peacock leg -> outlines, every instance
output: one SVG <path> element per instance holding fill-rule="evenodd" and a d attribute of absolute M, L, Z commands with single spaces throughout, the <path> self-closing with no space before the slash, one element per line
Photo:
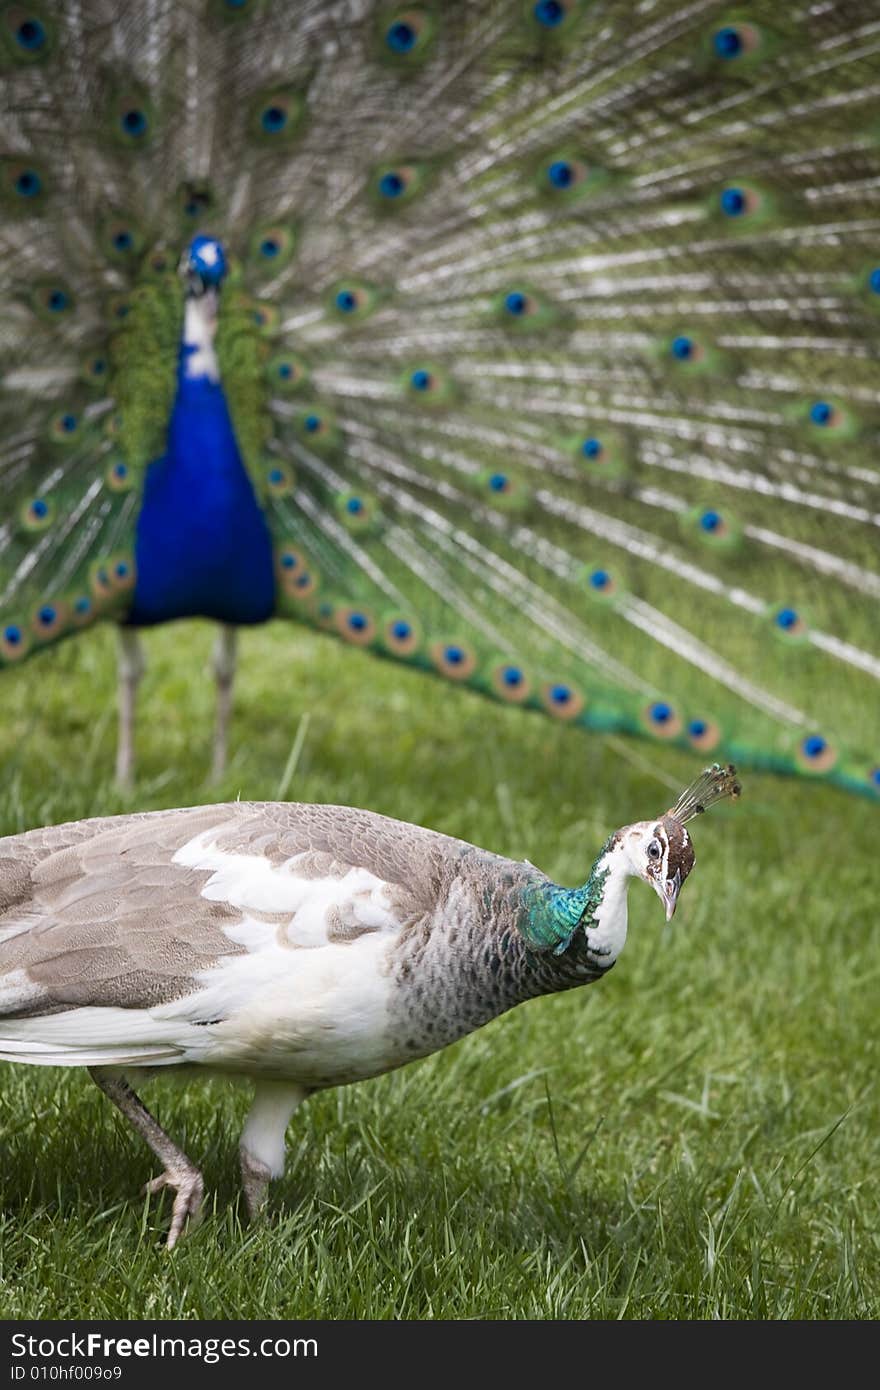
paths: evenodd
<path fill-rule="evenodd" d="M 291 1116 L 308 1094 L 307 1089 L 295 1083 L 272 1081 L 257 1082 L 254 1099 L 240 1140 L 240 1160 L 243 1188 L 249 1214 L 252 1220 L 257 1218 L 265 1202 L 270 1178 L 283 1176 L 285 1161 L 285 1132 Z"/>
<path fill-rule="evenodd" d="M 144 1192 L 154 1193 L 167 1186 L 176 1191 L 166 1248 L 173 1249 L 182 1231 L 186 1218 L 198 1219 L 202 1205 L 204 1185 L 201 1173 L 167 1135 L 128 1083 L 112 1071 L 99 1067 L 88 1068 L 89 1075 L 133 1126 L 164 1165 L 165 1171 L 146 1185 Z"/>
<path fill-rule="evenodd" d="M 226 763 L 228 726 L 231 712 L 233 687 L 236 668 L 237 640 L 237 627 L 225 625 L 220 627 L 213 655 L 213 666 L 217 690 L 217 707 L 212 769 L 213 779 L 218 780 L 224 775 Z"/>
<path fill-rule="evenodd" d="M 134 770 L 134 738 L 137 689 L 145 669 L 145 660 L 141 643 L 136 631 L 132 628 L 120 626 L 117 630 L 118 636 L 118 688 L 119 722 L 116 767 L 116 780 L 120 788 L 127 790 L 132 787 Z"/>

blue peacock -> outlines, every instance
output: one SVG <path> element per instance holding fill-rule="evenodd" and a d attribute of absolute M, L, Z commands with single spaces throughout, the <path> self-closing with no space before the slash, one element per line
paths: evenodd
<path fill-rule="evenodd" d="M 880 796 L 878 354 L 880 311 L 880 149 L 875 100 L 880 34 L 879 1 L 779 4 L 601 0 L 466 0 L 401 6 L 372 0 L 156 0 L 149 6 L 68 0 L 0 8 L 2 277 L 0 660 L 5 667 L 106 619 L 120 626 L 120 778 L 131 778 L 140 628 L 198 614 L 219 622 L 217 772 L 223 763 L 238 627 L 275 618 L 305 624 L 372 652 L 583 728 L 638 733 L 751 766 L 815 776 Z"/>

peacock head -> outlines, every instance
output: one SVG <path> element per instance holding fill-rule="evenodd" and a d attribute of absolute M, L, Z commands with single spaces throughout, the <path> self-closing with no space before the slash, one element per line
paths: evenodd
<path fill-rule="evenodd" d="M 219 288 L 228 271 L 227 259 L 221 242 L 215 238 L 207 235 L 199 235 L 194 237 L 183 254 L 180 265 L 180 272 L 185 281 L 187 296 L 195 298 L 199 298 L 209 290 Z"/>
<path fill-rule="evenodd" d="M 738 797 L 741 791 L 733 765 L 723 766 L 715 764 L 705 770 L 681 793 L 674 806 L 657 819 L 633 824 L 617 832 L 630 874 L 641 878 L 652 887 L 665 907 L 667 922 L 673 917 L 681 889 L 695 862 L 694 848 L 685 824 L 721 799 Z"/>

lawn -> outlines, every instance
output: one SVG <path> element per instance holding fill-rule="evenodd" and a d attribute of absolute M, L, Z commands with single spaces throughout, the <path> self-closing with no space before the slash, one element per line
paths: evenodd
<path fill-rule="evenodd" d="M 530 1003 L 439 1055 L 382 1078 L 312 1098 L 290 1124 L 288 1176 L 273 1186 L 268 1221 L 248 1229 L 238 1202 L 236 1151 L 248 1095 L 226 1083 L 146 1082 L 143 1096 L 204 1171 L 210 1195 L 205 1220 L 170 1256 L 162 1244 L 171 1202 L 137 1195 L 156 1162 L 83 1073 L 0 1065 L 0 1316 L 7 1318 L 876 1318 L 880 1313 L 880 1119 L 876 1081 L 879 962 L 876 807 L 821 786 L 748 774 L 740 804 L 720 807 L 693 828 L 698 861 L 671 926 L 642 884 L 630 888 L 630 940 L 616 969 L 598 986 Z M 91 815 L 237 798 L 346 802 L 409 819 L 536 863 L 563 882 L 579 882 L 614 826 L 662 812 L 697 765 L 678 750 L 583 734 L 386 665 L 321 637 L 272 627 L 243 635 L 229 774 L 218 789 L 207 786 L 212 698 L 209 626 L 189 623 L 149 634 L 136 792 L 126 799 L 113 789 L 114 667 L 112 633 L 92 633 L 0 679 L 0 834 Z"/>

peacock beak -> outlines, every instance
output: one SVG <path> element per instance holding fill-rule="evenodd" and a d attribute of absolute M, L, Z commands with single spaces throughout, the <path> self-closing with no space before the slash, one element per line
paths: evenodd
<path fill-rule="evenodd" d="M 198 298 L 204 294 L 206 288 L 205 283 L 197 268 L 186 252 L 181 260 L 179 267 L 179 273 L 185 287 L 186 294 L 191 297 Z"/>

